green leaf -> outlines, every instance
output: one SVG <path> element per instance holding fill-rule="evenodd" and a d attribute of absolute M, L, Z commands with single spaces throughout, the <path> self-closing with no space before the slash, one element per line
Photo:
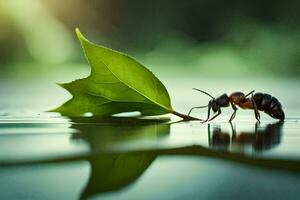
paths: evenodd
<path fill-rule="evenodd" d="M 68 116 L 81 116 L 85 113 L 90 112 L 95 116 L 108 116 L 123 112 L 140 111 L 142 115 L 159 115 L 174 112 L 171 104 L 169 95 L 165 87 L 154 74 L 133 58 L 127 55 L 90 42 L 80 33 L 79 29 L 76 29 L 76 33 L 83 49 L 86 57 L 91 67 L 91 74 L 86 78 L 76 80 L 72 82 L 60 85 L 72 94 L 73 98 L 58 108 L 52 111 L 58 112 Z"/>

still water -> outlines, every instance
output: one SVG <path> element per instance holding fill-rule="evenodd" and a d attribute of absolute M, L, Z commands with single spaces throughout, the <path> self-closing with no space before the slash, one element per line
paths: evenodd
<path fill-rule="evenodd" d="M 16 118 L 2 115 L 0 123 L 0 187 L 0 193 L 1 199 L 233 199 L 295 199 L 299 198 L 300 178 L 300 153 L 299 149 L 300 139 L 298 131 L 300 124 L 298 119 L 289 119 L 282 123 L 270 120 L 259 124 L 246 121 L 247 115 L 239 115 L 240 122 L 231 124 L 221 120 L 208 124 L 201 124 L 197 122 L 179 122 L 173 119 L 163 118 L 140 119 L 120 118 L 105 119 L 85 118 L 75 118 L 71 119 L 44 113 L 36 116 Z"/>
<path fill-rule="evenodd" d="M 157 118 L 137 119 L 124 117 L 106 119 L 88 118 L 71 118 L 63 117 L 56 113 L 36 112 L 34 110 L 45 110 L 46 106 L 53 107 L 66 97 L 57 98 L 56 87 L 40 84 L 24 83 L 0 88 L 1 94 L 6 94 L 0 100 L 0 199 L 120 199 L 287 199 L 299 199 L 300 177 L 300 131 L 299 101 L 297 101 L 299 81 L 285 82 L 265 80 L 254 83 L 243 80 L 243 90 L 248 91 L 258 88 L 276 95 L 282 102 L 288 118 L 281 124 L 262 113 L 261 125 L 256 123 L 252 111 L 239 111 L 232 124 L 227 123 L 232 110 L 226 109 L 221 116 L 209 124 L 202 124 L 198 122 L 180 122 L 178 118 L 169 115 Z M 186 88 L 205 85 L 217 94 L 238 90 L 241 85 L 237 85 L 237 80 L 227 80 L 221 89 L 224 80 L 203 82 L 195 78 L 190 86 L 186 80 L 179 84 L 174 79 L 165 81 L 173 101 L 173 106 L 181 112 L 186 112 L 189 107 L 206 103 L 208 99 Z M 204 118 L 206 111 L 197 111 L 193 114 Z"/>

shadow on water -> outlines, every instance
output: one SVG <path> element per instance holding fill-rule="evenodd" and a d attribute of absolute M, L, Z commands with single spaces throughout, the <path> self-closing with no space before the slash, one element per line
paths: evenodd
<path fill-rule="evenodd" d="M 70 156 L 68 157 L 40 160 L 19 162 L 1 162 L 0 166 L 17 166 L 39 164 L 67 162 L 85 160 L 89 162 L 91 170 L 88 182 L 81 194 L 82 199 L 102 194 L 108 192 L 120 190 L 128 186 L 136 180 L 142 175 L 158 156 L 165 155 L 187 155 L 211 157 L 219 159 L 223 159 L 250 165 L 294 171 L 300 172 L 300 162 L 297 160 L 288 160 L 250 157 L 239 153 L 235 153 L 228 151 L 230 145 L 252 145 L 255 151 L 266 151 L 274 147 L 280 143 L 282 123 L 269 124 L 264 128 L 260 130 L 257 124 L 253 131 L 236 133 L 236 129 L 232 127 L 232 133 L 230 134 L 217 127 L 212 128 L 208 125 L 209 148 L 198 145 L 194 145 L 185 147 L 167 147 L 161 148 L 161 146 L 148 148 L 144 148 L 148 141 L 158 141 L 170 134 L 170 124 L 167 119 L 150 119 L 114 118 L 99 121 L 93 118 L 83 119 L 85 118 L 73 118 L 71 127 L 79 131 L 72 135 L 72 141 L 84 141 L 89 147 L 91 151 L 87 154 Z M 140 146 L 134 142 L 143 142 Z M 129 144 L 134 144 L 132 149 Z"/>

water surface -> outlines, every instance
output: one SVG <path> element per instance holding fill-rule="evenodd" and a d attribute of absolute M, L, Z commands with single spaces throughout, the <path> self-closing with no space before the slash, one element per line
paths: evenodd
<path fill-rule="evenodd" d="M 299 102 L 295 101 L 297 94 L 281 88 L 288 88 L 290 82 L 275 82 L 273 90 L 267 80 L 253 84 L 256 88 L 261 86 L 264 90 L 273 92 L 282 101 L 287 117 L 284 123 L 280 123 L 266 115 L 262 114 L 261 124 L 257 124 L 252 111 L 238 111 L 236 118 L 232 124 L 227 123 L 232 110 L 226 108 L 221 116 L 208 125 L 197 122 L 180 122 L 178 118 L 169 115 L 147 119 L 121 118 L 100 119 L 96 118 L 73 118 L 63 117 L 56 113 L 38 112 L 53 103 L 53 96 L 57 97 L 55 103 L 65 98 L 65 94 L 58 95 L 51 91 L 43 97 L 43 102 L 34 99 L 42 93 L 43 88 L 36 88 L 36 93 L 30 93 L 33 100 L 22 101 L 19 97 L 29 97 L 17 85 L 13 85 L 14 91 L 0 101 L 0 199 L 140 199 L 299 199 L 300 177 L 300 131 Z M 172 97 L 174 108 L 185 113 L 190 106 L 206 104 L 207 98 L 186 89 L 188 86 L 183 83 L 176 85 L 173 79 L 166 82 Z M 221 92 L 217 85 L 224 81 L 220 80 L 211 85 L 211 91 Z M 194 115 L 205 118 L 206 110 L 195 111 Z M 234 90 L 234 81 L 226 83 L 228 91 Z M 208 85 L 207 82 L 194 79 L 194 85 Z M 294 81 L 290 90 L 298 90 Z M 244 90 L 250 90 L 251 84 L 247 84 Z M 175 93 L 176 89 L 182 91 L 179 95 Z M 185 98 L 192 95 L 196 98 Z"/>

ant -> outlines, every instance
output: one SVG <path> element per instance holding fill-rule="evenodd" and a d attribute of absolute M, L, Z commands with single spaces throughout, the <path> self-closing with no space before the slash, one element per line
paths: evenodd
<path fill-rule="evenodd" d="M 228 107 L 230 104 L 234 111 L 230 117 L 229 122 L 231 122 L 234 118 L 238 109 L 237 106 L 243 109 L 253 109 L 254 111 L 255 117 L 258 122 L 260 122 L 260 116 L 259 111 L 263 111 L 267 114 L 273 118 L 279 119 L 281 121 L 285 120 L 285 115 L 280 102 L 273 96 L 269 94 L 263 93 L 258 93 L 252 94 L 256 91 L 254 90 L 245 95 L 244 93 L 240 92 L 235 92 L 229 95 L 225 94 L 215 98 L 208 93 L 202 90 L 193 87 L 193 89 L 201 92 L 212 98 L 206 106 L 202 106 L 192 107 L 187 115 L 189 116 L 193 109 L 199 108 L 203 108 L 208 107 L 208 114 L 206 120 L 200 120 L 204 123 L 210 121 L 214 119 L 221 114 L 221 107 Z M 217 112 L 214 116 L 210 118 L 211 108 L 215 114 Z"/>

